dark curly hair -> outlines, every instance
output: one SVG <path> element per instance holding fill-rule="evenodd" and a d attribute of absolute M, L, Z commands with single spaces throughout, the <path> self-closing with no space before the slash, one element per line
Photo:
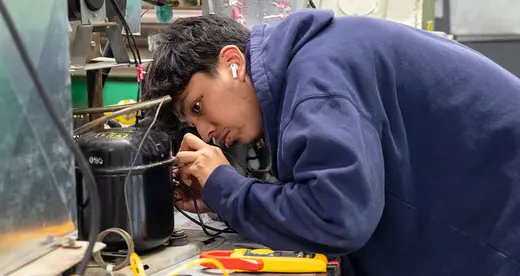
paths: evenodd
<path fill-rule="evenodd" d="M 157 120 L 158 126 L 168 132 L 175 131 L 179 126 L 179 121 L 173 113 L 173 107 L 186 87 L 192 76 L 196 73 L 201 72 L 211 76 L 215 76 L 218 57 L 222 48 L 228 45 L 236 45 L 243 53 L 250 33 L 248 29 L 230 18 L 214 15 L 206 16 L 182 18 L 162 28 L 152 36 L 152 43 L 153 61 L 147 68 L 143 91 L 143 101 L 168 95 L 172 97 L 172 102 L 162 107 Z M 150 114 L 154 114 L 156 110 L 149 110 Z"/>

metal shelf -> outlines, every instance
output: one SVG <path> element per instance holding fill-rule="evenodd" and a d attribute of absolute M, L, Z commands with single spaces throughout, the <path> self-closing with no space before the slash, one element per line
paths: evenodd
<path fill-rule="evenodd" d="M 109 58 L 100 57 L 92 59 L 89 63 L 87 63 L 85 67 L 79 68 L 75 68 L 71 66 L 69 70 L 71 72 L 87 71 L 92 70 L 98 70 L 108 68 L 126 67 L 130 67 L 134 65 L 135 64 L 133 60 L 132 59 L 130 63 L 117 63 L 114 58 Z M 152 59 L 142 59 L 142 63 L 148 63 L 152 61 Z"/>

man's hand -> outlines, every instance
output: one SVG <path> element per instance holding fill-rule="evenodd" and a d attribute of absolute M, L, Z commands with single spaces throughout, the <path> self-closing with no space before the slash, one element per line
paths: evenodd
<path fill-rule="evenodd" d="M 207 213 L 212 211 L 208 206 L 203 203 L 202 198 L 202 187 L 196 185 L 192 185 L 192 187 L 188 187 L 182 184 L 175 187 L 175 197 L 176 199 L 175 206 L 185 211 L 192 213 Z M 195 208 L 195 201 L 197 205 L 197 208 Z"/>
<path fill-rule="evenodd" d="M 195 180 L 190 182 L 191 187 L 179 182 L 180 176 L 180 172 L 178 168 L 173 168 L 173 177 L 176 181 L 175 188 L 175 206 L 178 208 L 191 213 L 207 213 L 212 211 L 202 200 L 202 188 L 199 183 Z M 195 201 L 198 207 L 195 209 Z"/>
<path fill-rule="evenodd" d="M 174 172 L 175 178 L 179 180 L 182 184 L 176 190 L 176 198 L 183 198 L 175 203 L 177 207 L 188 212 L 195 213 L 205 213 L 213 211 L 208 206 L 203 203 L 202 198 L 202 189 L 206 183 L 207 179 L 214 169 L 221 165 L 229 163 L 223 154 L 221 149 L 207 144 L 193 134 L 186 134 L 181 144 L 180 150 L 176 155 L 178 170 Z M 195 208 L 195 200 L 198 208 Z"/>
<path fill-rule="evenodd" d="M 209 176 L 219 165 L 230 165 L 220 148 L 208 144 L 194 135 L 189 133 L 184 136 L 180 149 L 176 156 L 177 160 L 177 165 L 179 168 L 182 182 L 189 186 L 192 185 L 192 178 L 196 179 L 200 186 L 204 187 Z"/>

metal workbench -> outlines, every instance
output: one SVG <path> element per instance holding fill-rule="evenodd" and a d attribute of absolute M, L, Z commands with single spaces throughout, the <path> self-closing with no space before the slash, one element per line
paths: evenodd
<path fill-rule="evenodd" d="M 146 269 L 146 276 L 166 276 L 171 271 L 199 258 L 199 254 L 204 251 L 217 249 L 222 250 L 232 249 L 236 247 L 244 247 L 244 244 L 255 246 L 237 234 L 223 234 L 219 237 L 213 238 L 206 236 L 201 230 L 187 229 L 183 230 L 188 236 L 188 244 L 181 246 L 173 246 L 163 247 L 146 254 L 139 254 L 142 262 Z M 93 263 L 87 270 L 86 276 L 103 276 L 107 275 L 120 276 L 134 276 L 130 267 L 126 267 L 110 274 L 104 269 L 98 266 Z M 210 275 L 212 276 L 221 275 L 221 272 L 217 270 L 206 270 L 199 266 L 195 266 L 181 275 L 200 276 Z M 290 274 L 293 276 L 311 276 L 326 275 L 326 273 L 314 274 Z M 279 273 L 275 274 L 264 273 L 256 274 L 253 275 L 281 275 Z M 233 273 L 233 275 L 252 275 L 251 273 Z M 178 220 L 175 225 L 178 225 Z"/>
<path fill-rule="evenodd" d="M 223 250 L 233 249 L 237 244 L 244 243 L 249 243 L 239 236 L 235 234 L 227 234 L 221 238 L 217 238 L 219 241 L 215 241 L 213 245 L 209 244 L 207 246 L 212 247 L 204 250 L 218 249 Z M 221 275 L 220 271 L 215 269 L 207 270 L 200 266 L 196 266 L 186 271 L 181 275 L 185 276 L 189 275 L 194 276 L 212 276 Z M 169 272 L 190 262 L 198 259 L 198 254 L 185 260 L 153 274 L 150 276 L 166 276 Z M 314 273 L 312 274 L 289 274 L 295 276 L 319 276 L 323 275 Z M 261 275 L 266 276 L 281 275 L 278 273 L 274 274 L 270 273 L 256 273 L 253 275 Z M 231 275 L 247 275 L 251 276 L 251 273 L 234 273 Z M 204 235 L 201 230 L 197 235 Z M 191 236 L 195 234 L 194 232 L 191 232 Z"/>

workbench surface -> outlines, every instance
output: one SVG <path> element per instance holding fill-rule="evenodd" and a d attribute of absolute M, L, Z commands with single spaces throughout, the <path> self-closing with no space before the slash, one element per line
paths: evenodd
<path fill-rule="evenodd" d="M 208 250 L 218 249 L 219 250 L 228 250 L 232 249 L 236 247 L 243 247 L 239 244 L 246 244 L 253 245 L 239 236 L 235 234 L 228 234 L 223 236 L 222 241 L 214 248 Z M 221 271 L 216 269 L 205 269 L 200 266 L 195 266 L 180 274 L 183 276 L 213 276 L 222 275 Z M 149 274 L 152 276 L 165 276 L 173 270 L 199 258 L 198 254 L 184 261 L 153 274 Z M 273 274 L 271 273 L 231 273 L 230 271 L 230 275 L 249 275 L 247 276 L 256 275 L 267 276 L 280 275 L 280 273 Z M 292 276 L 318 276 L 323 274 L 289 274 Z M 200 231 L 199 235 L 205 235 Z M 191 236 L 195 233 L 190 232 Z M 324 272 L 323 275 L 327 275 Z"/>
<path fill-rule="evenodd" d="M 183 229 L 188 236 L 188 244 L 183 246 L 175 246 L 163 247 L 146 254 L 139 254 L 143 264 L 146 268 L 146 276 L 166 276 L 171 271 L 199 258 L 199 253 L 209 250 L 226 250 L 245 246 L 240 244 L 254 245 L 236 234 L 224 234 L 215 238 L 211 238 L 205 235 L 201 230 L 189 229 Z M 133 276 L 132 270 L 129 266 L 111 273 L 93 263 L 87 270 L 86 276 L 104 276 L 108 275 L 119 276 Z M 205 275 L 217 276 L 223 274 L 218 270 L 206 270 L 200 266 L 194 266 L 181 275 L 184 276 L 207 276 Z M 292 276 L 309 276 L 326 275 L 326 273 L 314 274 L 289 274 Z M 254 275 L 262 275 L 266 276 L 271 275 L 280 275 L 280 273 L 275 274 L 267 273 L 255 273 Z M 229 273 L 232 275 L 253 275 L 250 273 Z M 180 219 L 176 221 L 176 226 L 183 226 L 178 224 Z"/>
<path fill-rule="evenodd" d="M 220 270 L 213 269 L 209 269 L 205 270 L 204 268 L 200 267 L 193 267 L 183 272 L 180 276 L 217 276 L 222 274 Z M 233 276 L 237 275 L 244 276 L 254 276 L 252 275 L 261 276 L 271 276 L 280 275 L 280 273 L 275 273 L 277 274 L 271 273 L 232 273 L 228 273 Z M 170 269 L 151 275 L 154 276 L 165 276 L 174 269 L 179 266 L 176 266 Z M 327 273 L 311 274 L 291 274 L 286 275 L 295 276 L 325 276 Z M 186 264 L 199 258 L 196 256 L 185 261 L 178 265 L 181 266 Z"/>

